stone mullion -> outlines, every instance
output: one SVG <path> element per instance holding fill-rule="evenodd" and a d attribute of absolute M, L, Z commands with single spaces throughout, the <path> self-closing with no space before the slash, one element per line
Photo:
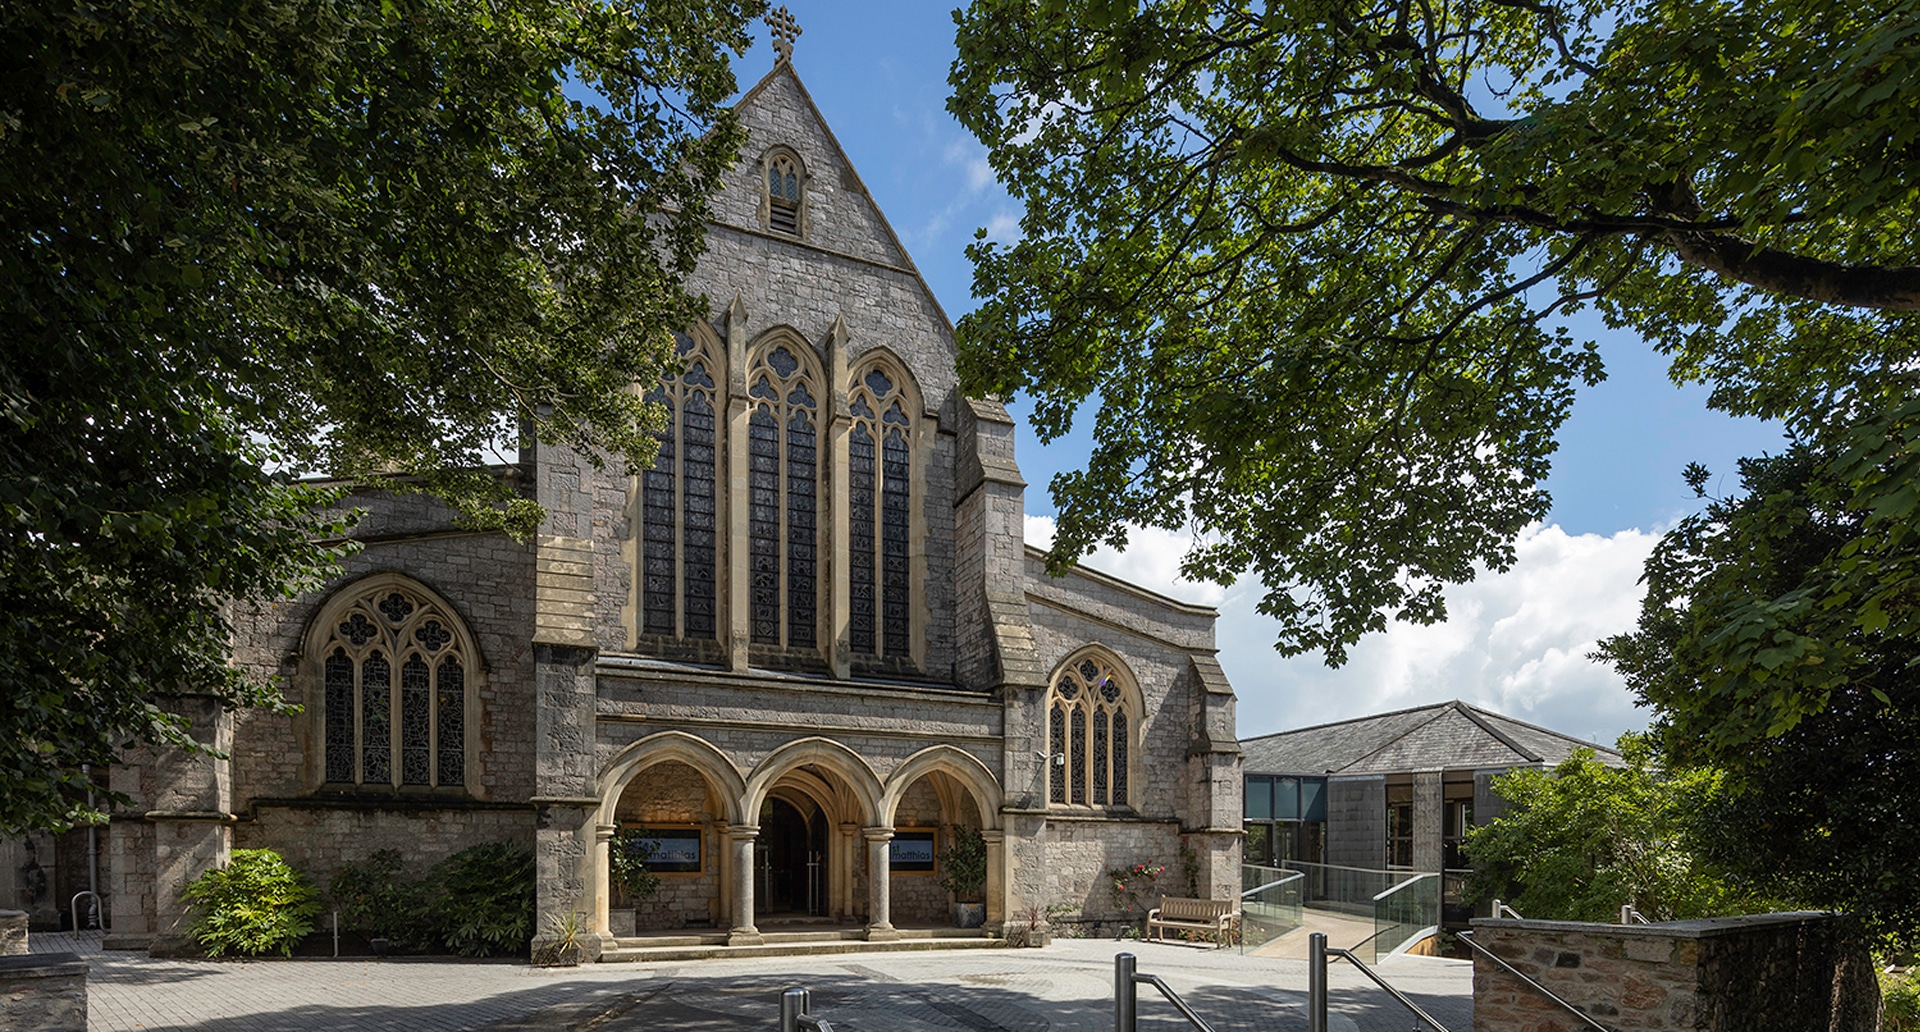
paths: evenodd
<path fill-rule="evenodd" d="M 747 394 L 745 350 L 747 341 L 746 310 L 737 294 L 728 313 L 727 338 L 728 345 L 725 453 L 727 457 L 726 481 L 729 485 L 726 501 L 727 520 L 725 526 L 727 585 L 726 621 L 729 668 L 740 672 L 749 668 L 750 622 L 750 548 L 743 546 L 748 538 L 749 490 L 733 489 L 732 480 L 749 476 L 747 449 L 751 408 Z"/>
<path fill-rule="evenodd" d="M 830 542 L 830 584 L 828 606 L 828 633 L 823 636 L 835 678 L 848 679 L 851 669 L 850 607 L 850 499 L 849 495 L 851 419 L 848 384 L 848 331 L 843 318 L 837 318 L 827 338 L 830 355 L 829 392 L 825 399 L 830 428 L 828 439 L 830 469 L 826 492 Z"/>

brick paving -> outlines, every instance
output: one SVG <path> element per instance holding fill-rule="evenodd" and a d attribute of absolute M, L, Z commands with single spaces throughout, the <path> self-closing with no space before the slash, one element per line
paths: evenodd
<path fill-rule="evenodd" d="M 1111 1029 L 1113 954 L 1135 952 L 1142 972 L 1160 975 L 1219 1031 L 1305 1030 L 1305 962 L 1151 943 L 1067 939 L 1042 950 L 863 954 L 534 969 L 520 963 L 401 959 L 205 961 L 148 959 L 143 953 L 101 952 L 96 935 L 35 934 L 33 952 L 74 951 L 90 962 L 90 1032 L 208 1029 L 217 1032 L 307 1032 L 311 1030 L 492 1030 L 496 1032 L 657 1030 L 770 1032 L 776 1027 L 780 990 L 798 984 L 811 990 L 814 1012 L 842 1032 L 1104 1032 Z M 1458 961 L 1403 956 L 1383 962 L 1377 969 L 1454 1032 L 1471 1029 L 1471 965 Z M 1351 968 L 1339 963 L 1331 969 L 1330 1032 L 1407 1032 L 1419 1022 Z M 1141 986 L 1140 1029 L 1167 1032 L 1188 1027 L 1150 986 Z"/>

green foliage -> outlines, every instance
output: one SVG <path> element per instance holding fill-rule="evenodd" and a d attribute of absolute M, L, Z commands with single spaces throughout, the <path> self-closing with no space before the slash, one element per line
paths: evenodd
<path fill-rule="evenodd" d="M 650 870 L 649 864 L 654 852 L 653 841 L 643 828 L 622 828 L 617 830 L 609 844 L 610 875 L 613 882 L 624 888 L 629 898 L 636 901 L 650 898 L 660 887 L 660 877 Z"/>
<path fill-rule="evenodd" d="M 517 845 L 503 842 L 477 845 L 454 854 L 436 866 L 428 878 L 426 894 L 438 938 L 449 951 L 464 956 L 505 956 L 525 954 L 534 932 L 536 899 L 535 862 L 532 853 Z"/>
<path fill-rule="evenodd" d="M 362 860 L 348 863 L 337 870 L 329 886 L 329 897 L 340 916 L 341 928 L 371 937 L 386 937 L 395 953 L 432 952 L 439 947 L 434 931 L 438 923 L 427 909 L 426 882 L 406 878 L 402 854 L 396 850 L 375 850 Z"/>
<path fill-rule="evenodd" d="M 939 854 L 939 884 L 962 902 L 979 902 L 988 876 L 988 853 L 984 838 L 979 829 L 966 826 L 955 825 L 949 827 L 949 846 Z"/>
<path fill-rule="evenodd" d="M 218 957 L 228 952 L 251 957 L 275 951 L 290 956 L 294 945 L 315 927 L 312 919 L 323 910 L 319 894 L 310 881 L 271 850 L 234 850 L 226 867 L 207 870 L 182 890 L 182 899 L 198 910 L 191 934 L 210 956 Z"/>
<path fill-rule="evenodd" d="M 1881 972 L 1879 978 L 1882 999 L 1881 1032 L 1920 1032 L 1920 982 L 1915 979 L 1916 971 L 1910 968 L 1899 973 Z"/>
<path fill-rule="evenodd" d="M 742 140 L 725 102 L 735 90 L 727 52 L 743 52 L 758 0 L 706 0 L 650 5 L 542 0 L 507 5 L 441 0 L 58 0 L 0 10 L 0 390 L 0 699 L 0 828 L 59 826 L 89 817 L 74 799 L 81 763 L 109 764 L 128 739 L 187 746 L 208 735 L 162 708 L 167 694 L 205 694 L 224 707 L 277 704 L 274 688 L 226 666 L 230 607 L 271 602 L 309 587 L 338 553 L 314 542 L 340 535 L 339 490 L 295 483 L 295 476 L 413 474 L 388 483 L 450 498 L 470 525 L 528 533 L 542 514 L 484 466 L 524 429 L 601 461 L 649 462 L 660 416 L 628 388 L 656 377 L 672 358 L 669 332 L 704 309 L 679 286 L 701 250 L 709 196 Z M 598 94 L 593 106 L 566 97 L 569 80 Z"/>
<path fill-rule="evenodd" d="M 1915 691 L 1920 650 L 1920 393 L 1912 376 L 1870 377 L 1793 422 L 1794 440 L 1780 455 L 1741 462 L 1741 493 L 1718 500 L 1667 534 L 1649 562 L 1639 627 L 1604 643 L 1601 652 L 1660 715 L 1654 729 L 1674 762 L 1717 766 L 1727 774 L 1716 804 L 1700 822 L 1701 842 L 1714 861 L 1778 895 L 1857 913 L 1871 931 L 1906 949 L 1920 943 L 1920 860 L 1911 848 L 1909 830 L 1920 817 L 1920 700 Z"/>
<path fill-rule="evenodd" d="M 1582 750 L 1550 771 L 1515 769 L 1495 779 L 1494 788 L 1509 804 L 1498 819 L 1469 833 L 1464 849 L 1476 865 L 1469 890 L 1480 899 L 1499 897 L 1530 919 L 1614 922 L 1626 903 L 1654 921 L 1740 914 L 1762 905 L 1698 856 L 1688 833 L 1691 815 L 1710 802 L 1718 787 L 1718 774 L 1701 770 L 1673 772 L 1657 767 L 1648 742 L 1630 734 L 1620 740 L 1629 765 L 1619 769 L 1600 763 L 1591 750 Z"/>
<path fill-rule="evenodd" d="M 970 249 L 980 307 L 959 322 L 961 377 L 971 393 L 1030 396 L 1040 438 L 1057 438 L 1094 401 L 1092 459 L 1051 483 L 1060 518 L 1049 565 L 1058 571 L 1102 541 L 1123 545 L 1128 521 L 1198 532 L 1183 573 L 1224 582 L 1257 573 L 1285 654 L 1321 649 L 1337 665 L 1358 638 L 1395 620 L 1429 623 L 1445 617 L 1441 588 L 1512 564 L 1515 532 L 1549 510 L 1542 483 L 1576 388 L 1603 376 L 1598 351 L 1560 324 L 1586 305 L 1674 357 L 1673 376 L 1712 383 L 1715 406 L 1771 418 L 1795 412 L 1857 370 L 1911 363 L 1920 301 L 1920 191 L 1909 172 L 1920 155 L 1920 0 L 1856 9 L 1805 0 L 1570 0 L 1485 4 L 1108 0 L 975 0 L 960 13 L 951 110 L 987 147 L 997 176 L 1025 207 L 1018 243 L 980 240 Z"/>

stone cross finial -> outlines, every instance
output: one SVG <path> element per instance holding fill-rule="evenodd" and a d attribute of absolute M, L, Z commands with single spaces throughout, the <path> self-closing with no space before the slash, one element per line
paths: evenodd
<path fill-rule="evenodd" d="M 794 40 L 803 32 L 786 6 L 783 5 L 777 9 L 768 12 L 764 18 L 772 33 L 772 44 L 777 54 L 776 63 L 791 60 Z"/>

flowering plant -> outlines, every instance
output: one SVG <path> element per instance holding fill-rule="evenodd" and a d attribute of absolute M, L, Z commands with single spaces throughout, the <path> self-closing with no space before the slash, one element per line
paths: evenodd
<path fill-rule="evenodd" d="M 1116 908 L 1129 915 L 1145 912 L 1142 903 L 1143 899 L 1151 899 L 1155 893 L 1158 878 L 1166 871 L 1164 864 L 1142 862 L 1126 867 L 1112 869 L 1107 872 L 1111 897 Z"/>

